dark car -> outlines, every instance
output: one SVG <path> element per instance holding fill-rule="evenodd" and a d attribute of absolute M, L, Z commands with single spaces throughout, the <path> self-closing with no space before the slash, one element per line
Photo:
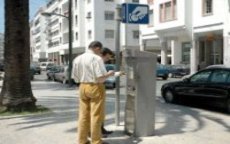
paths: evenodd
<path fill-rule="evenodd" d="M 190 70 L 189 65 L 171 65 L 169 66 L 168 67 L 169 73 L 169 77 L 182 77 L 189 74 L 190 72 Z"/>
<path fill-rule="evenodd" d="M 157 72 L 156 70 L 157 77 L 161 77 L 163 80 L 167 80 L 168 79 L 169 71 L 166 65 L 158 64 L 157 65 Z"/>
<path fill-rule="evenodd" d="M 115 76 L 113 76 L 108 78 L 104 81 L 106 82 L 104 83 L 107 88 L 115 88 L 116 86 L 116 80 Z M 115 65 L 113 64 L 106 64 L 105 66 L 107 71 L 113 70 L 114 72 L 115 69 Z"/>
<path fill-rule="evenodd" d="M 30 79 L 33 80 L 34 80 L 34 76 L 36 72 L 35 68 L 31 66 L 30 67 Z"/>
<path fill-rule="evenodd" d="M 4 71 L 4 63 L 0 63 L 0 71 Z"/>
<path fill-rule="evenodd" d="M 192 100 L 199 100 L 197 99 L 207 100 L 215 102 L 217 102 L 226 108 L 226 109 L 230 114 L 230 67 L 222 66 L 214 66 L 207 68 L 196 73 L 187 78 L 186 78 L 181 81 L 167 83 L 162 86 L 161 91 L 162 95 L 166 102 L 171 103 L 175 103 L 180 101 L 183 99 L 188 99 L 192 98 Z"/>
<path fill-rule="evenodd" d="M 41 69 L 39 64 L 33 63 L 32 62 L 31 67 L 34 69 L 35 73 L 36 74 L 41 74 Z"/>

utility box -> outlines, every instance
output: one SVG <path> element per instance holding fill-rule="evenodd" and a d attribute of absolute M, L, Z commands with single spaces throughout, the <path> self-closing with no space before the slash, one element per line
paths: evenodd
<path fill-rule="evenodd" d="M 124 51 L 124 55 L 126 72 L 126 94 L 125 117 L 125 133 L 139 137 L 146 136 L 150 136 L 154 135 L 155 123 L 155 107 L 156 85 L 156 63 L 157 59 L 156 55 L 150 52 L 141 51 L 137 50 L 132 50 L 128 49 Z"/>

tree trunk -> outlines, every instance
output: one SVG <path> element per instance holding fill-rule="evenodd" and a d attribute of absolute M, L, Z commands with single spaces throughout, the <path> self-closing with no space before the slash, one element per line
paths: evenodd
<path fill-rule="evenodd" d="M 32 110 L 36 108 L 36 99 L 33 95 L 31 87 L 30 78 L 30 46 L 29 23 L 29 4 L 28 0 L 5 0 L 5 45 L 4 49 L 5 67 L 5 75 L 2 89 L 1 94 L 1 104 L 7 107 L 7 110 L 12 111 L 17 111 Z"/>

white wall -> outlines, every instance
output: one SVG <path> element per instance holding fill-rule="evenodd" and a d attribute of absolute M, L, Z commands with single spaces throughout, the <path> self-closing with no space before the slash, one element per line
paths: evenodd
<path fill-rule="evenodd" d="M 193 4 L 194 0 L 185 0 L 184 6 L 185 8 L 184 13 L 185 11 L 185 26 L 187 34 L 192 41 L 193 33 L 193 9 L 194 5 Z"/>
<path fill-rule="evenodd" d="M 193 0 L 193 20 L 194 18 L 193 26 L 196 27 L 202 26 L 215 24 L 219 23 L 223 23 L 224 22 L 225 8 L 223 7 L 228 6 L 225 4 L 227 0 L 213 0 L 213 15 L 209 16 L 203 16 L 202 7 L 202 1 L 198 0 Z"/>
<path fill-rule="evenodd" d="M 34 49 L 33 53 L 32 51 L 33 59 L 35 61 L 36 61 L 40 58 L 47 58 L 47 53 L 46 55 L 47 47 L 47 42 L 46 37 L 47 39 L 46 30 L 47 25 L 46 18 L 40 14 L 45 10 L 46 7 L 45 6 L 40 8 L 35 16 L 35 17 L 31 25 L 31 45 Z M 39 20 L 39 23 L 35 26 L 36 19 L 37 20 Z M 38 29 L 41 31 L 35 34 L 35 30 L 36 30 Z M 40 38 L 40 42 L 36 42 L 36 38 Z"/>
<path fill-rule="evenodd" d="M 157 30 L 170 29 L 168 28 L 180 27 L 185 25 L 185 10 L 184 3 L 185 5 L 185 0 L 177 0 L 177 19 L 172 21 L 164 22 L 160 22 L 160 12 L 159 14 L 160 8 L 160 4 L 170 1 L 171 0 L 162 0 L 158 1 L 154 1 L 154 15 L 155 13 L 154 19 L 155 23 L 154 21 L 155 29 Z"/>

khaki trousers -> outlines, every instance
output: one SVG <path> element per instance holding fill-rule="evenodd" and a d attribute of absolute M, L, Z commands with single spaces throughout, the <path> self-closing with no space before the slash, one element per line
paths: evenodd
<path fill-rule="evenodd" d="M 101 125 L 104 119 L 105 98 L 105 89 L 104 84 L 83 83 L 82 83 L 79 88 L 80 92 L 80 96 L 79 115 L 78 132 L 79 136 L 79 144 L 85 144 L 88 140 L 88 135 L 90 131 L 91 137 L 91 143 L 94 144 L 100 144 L 102 143 L 101 136 Z"/>

